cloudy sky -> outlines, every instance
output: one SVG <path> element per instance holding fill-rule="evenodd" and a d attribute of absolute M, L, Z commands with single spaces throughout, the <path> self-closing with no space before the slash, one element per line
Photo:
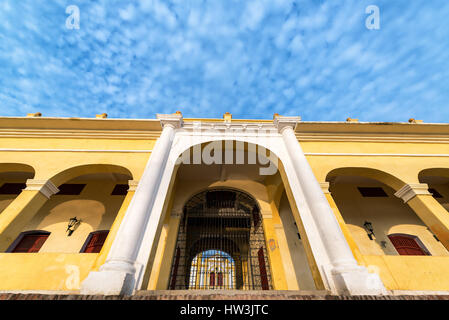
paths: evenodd
<path fill-rule="evenodd" d="M 358 118 L 362 121 L 406 121 L 411 117 L 429 122 L 449 122 L 449 0 L 346 0 L 342 1 L 296 0 L 196 0 L 98 1 L 0 0 L 0 116 L 23 116 L 31 112 L 42 112 L 44 116 L 89 117 L 105 112 L 112 118 L 154 118 L 156 113 L 170 113 L 180 110 L 187 117 L 221 117 L 224 112 L 231 112 L 235 118 L 272 118 L 273 113 L 302 116 L 303 120 L 311 121 L 344 120 L 348 117 Z M 366 27 L 367 14 L 365 8 L 375 4 L 380 10 L 380 30 L 371 30 Z M 65 11 L 69 5 L 76 5 L 80 12 L 79 29 L 68 29 L 65 21 L 74 22 Z"/>

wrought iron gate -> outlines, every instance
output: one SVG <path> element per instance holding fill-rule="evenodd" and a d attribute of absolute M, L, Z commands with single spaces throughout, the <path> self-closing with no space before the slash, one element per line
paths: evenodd
<path fill-rule="evenodd" d="M 172 264 L 169 289 L 229 289 L 252 290 L 271 290 L 271 278 L 260 211 L 255 200 L 243 192 L 226 189 L 205 191 L 192 197 L 185 206 L 179 230 L 177 242 Z"/>

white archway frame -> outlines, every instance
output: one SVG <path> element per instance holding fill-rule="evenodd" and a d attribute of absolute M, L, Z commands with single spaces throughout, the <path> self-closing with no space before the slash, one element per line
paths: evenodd
<path fill-rule="evenodd" d="M 233 132 L 227 135 L 215 135 L 199 133 L 194 133 L 183 130 L 177 130 L 157 194 L 155 202 L 140 246 L 135 265 L 137 271 L 135 275 L 136 290 L 140 289 L 142 285 L 144 271 L 146 270 L 150 255 L 152 254 L 152 250 L 156 250 L 158 235 L 158 230 L 164 218 L 161 214 L 165 211 L 164 205 L 169 194 L 169 190 L 176 176 L 177 159 L 181 156 L 183 152 L 192 148 L 197 145 L 217 141 L 232 140 L 261 146 L 275 154 L 282 163 L 291 189 L 296 191 L 293 194 L 308 238 L 311 245 L 311 249 L 316 263 L 320 267 L 320 273 L 326 288 L 332 291 L 336 289 L 333 283 L 328 281 L 331 266 L 323 244 L 321 240 L 309 207 L 290 160 L 282 137 L 277 131 L 273 130 L 268 134 L 260 135 L 245 135 L 244 130 L 240 135 Z"/>

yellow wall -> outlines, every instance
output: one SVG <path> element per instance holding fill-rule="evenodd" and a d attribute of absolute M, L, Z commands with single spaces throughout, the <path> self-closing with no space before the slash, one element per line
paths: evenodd
<path fill-rule="evenodd" d="M 0 253 L 0 290 L 79 290 L 80 283 L 86 278 L 98 254 L 89 253 L 81 254 L 41 253 Z"/>
<path fill-rule="evenodd" d="M 449 279 L 448 275 L 449 265 L 449 257 L 409 256 L 370 255 L 365 255 L 363 258 L 363 263 L 370 271 L 379 273 L 383 282 L 387 289 L 392 290 L 407 290 L 430 291 L 449 291 Z"/>

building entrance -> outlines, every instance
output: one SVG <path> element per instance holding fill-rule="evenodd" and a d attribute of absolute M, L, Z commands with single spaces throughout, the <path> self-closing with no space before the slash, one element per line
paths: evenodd
<path fill-rule="evenodd" d="M 243 192 L 230 189 L 215 189 L 201 192 L 190 199 L 183 208 L 183 216 L 180 226 L 171 271 L 169 286 L 171 290 L 194 289 L 198 290 L 207 289 L 268 290 L 272 289 L 271 276 L 267 254 L 260 210 L 255 200 L 250 196 Z"/>

